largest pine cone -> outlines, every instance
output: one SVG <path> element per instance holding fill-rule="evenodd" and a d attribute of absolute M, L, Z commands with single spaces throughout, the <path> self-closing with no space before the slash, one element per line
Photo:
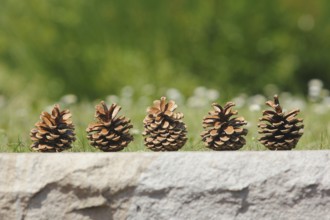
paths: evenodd
<path fill-rule="evenodd" d="M 59 105 L 55 105 L 50 115 L 48 112 L 42 112 L 40 117 L 41 121 L 35 124 L 36 128 L 33 128 L 30 133 L 31 139 L 33 142 L 31 146 L 31 150 L 42 152 L 60 152 L 71 148 L 71 144 L 76 140 L 74 130 L 74 126 L 71 119 L 71 114 L 69 110 L 65 110 L 61 111 Z"/>
<path fill-rule="evenodd" d="M 145 141 L 145 145 L 151 150 L 156 151 L 176 151 L 183 147 L 187 140 L 186 133 L 187 135 L 186 125 L 182 121 L 183 113 L 175 113 L 177 106 L 172 100 L 167 103 L 165 97 L 162 97 L 161 100 L 154 101 L 153 106 L 147 109 L 147 113 L 148 113 L 143 122 L 144 124 L 144 130 L 143 135 L 147 137 L 143 140 Z"/>
<path fill-rule="evenodd" d="M 274 101 L 267 101 L 266 104 L 274 110 L 265 110 L 263 113 L 263 117 L 258 120 L 266 122 L 258 125 L 259 129 L 260 127 L 259 133 L 264 135 L 258 140 L 270 150 L 290 150 L 295 147 L 303 133 L 304 126 L 302 123 L 304 119 L 295 118 L 299 112 L 298 108 L 287 113 L 283 112 L 282 108 L 280 105 L 279 100 L 277 95 L 274 96 Z"/>

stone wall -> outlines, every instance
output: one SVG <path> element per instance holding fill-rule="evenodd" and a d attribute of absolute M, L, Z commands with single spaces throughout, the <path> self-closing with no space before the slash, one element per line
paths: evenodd
<path fill-rule="evenodd" d="M 254 152 L 188 152 L 166 153 L 80 153 L 38 154 L 34 153 L 22 154 L 0 154 L 0 219 L 22 219 L 26 220 L 47 219 L 155 219 L 159 220 L 164 219 L 277 219 L 330 219 L 330 151 Z"/>

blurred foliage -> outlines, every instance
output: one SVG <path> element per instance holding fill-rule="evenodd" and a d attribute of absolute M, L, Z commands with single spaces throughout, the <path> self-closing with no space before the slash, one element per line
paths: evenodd
<path fill-rule="evenodd" d="M 326 84 L 330 83 L 330 64 L 329 60 L 330 42 L 330 1 L 324 0 L 310 1 L 306 0 L 250 1 L 211 0 L 207 1 L 193 0 L 139 0 L 114 1 L 102 0 L 95 1 L 83 0 L 32 0 L 28 1 L 12 0 L 2 0 L 0 10 L 0 79 L 10 77 L 10 84 L 18 84 L 15 88 L 20 91 L 31 87 L 48 98 L 56 98 L 65 93 L 74 93 L 82 97 L 95 98 L 118 92 L 124 85 L 132 85 L 137 91 L 145 84 L 153 84 L 156 88 L 175 87 L 189 95 L 198 84 L 221 90 L 221 94 L 230 95 L 242 92 L 254 93 L 262 91 L 264 85 L 271 83 L 291 92 L 305 92 L 305 85 L 310 78 L 321 78 Z M 2 93 L 11 93 L 10 85 L 0 88 Z"/>

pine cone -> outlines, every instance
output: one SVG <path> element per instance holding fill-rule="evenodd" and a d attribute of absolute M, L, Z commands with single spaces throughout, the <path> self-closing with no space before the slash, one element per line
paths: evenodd
<path fill-rule="evenodd" d="M 234 115 L 237 115 L 237 111 L 232 110 L 232 107 L 236 105 L 232 102 L 227 102 L 224 108 L 218 104 L 214 103 L 212 105 L 214 110 L 209 112 L 208 116 L 204 117 L 203 122 L 203 126 L 204 130 L 201 135 L 202 139 L 207 147 L 211 149 L 219 151 L 224 150 L 238 150 L 246 144 L 245 138 L 243 136 L 247 135 L 248 131 L 247 129 L 242 128 L 242 126 L 248 124 L 243 117 L 238 117 L 230 118 Z"/>
<path fill-rule="evenodd" d="M 71 144 L 76 140 L 74 130 L 74 126 L 71 119 L 71 114 L 69 110 L 65 110 L 61 111 L 59 105 L 55 105 L 50 115 L 48 112 L 42 112 L 40 117 L 41 121 L 35 124 L 36 128 L 33 128 L 30 133 L 31 139 L 33 142 L 31 146 L 31 150 L 42 152 L 60 152 L 71 148 Z"/>
<path fill-rule="evenodd" d="M 259 139 L 259 141 L 269 149 L 272 150 L 290 150 L 294 148 L 303 134 L 304 125 L 302 124 L 303 120 L 296 118 L 297 114 L 299 113 L 299 109 L 292 110 L 288 113 L 283 112 L 279 102 L 278 96 L 276 94 L 274 97 L 274 101 L 267 101 L 266 104 L 275 110 L 267 110 L 263 111 L 263 117 L 259 119 L 260 122 L 265 121 L 266 123 L 259 124 L 258 127 L 260 128 L 259 133 L 265 135 Z"/>
<path fill-rule="evenodd" d="M 133 139 L 133 137 L 129 132 L 132 127 L 134 127 L 130 124 L 130 120 L 122 116 L 117 116 L 121 108 L 121 107 L 116 104 L 112 104 L 109 109 L 103 101 L 98 105 L 96 106 L 96 110 L 95 117 L 98 121 L 90 124 L 86 130 L 88 134 L 87 137 L 90 141 L 91 145 L 103 151 L 107 152 L 111 152 L 123 150 Z"/>
<path fill-rule="evenodd" d="M 148 114 L 143 121 L 144 125 L 144 130 L 143 135 L 146 136 L 144 140 L 146 145 L 148 149 L 155 151 L 176 151 L 183 147 L 187 140 L 186 133 L 187 135 L 186 125 L 182 122 L 182 118 L 184 117 L 183 113 L 174 113 L 177 107 L 174 101 L 170 101 L 166 104 L 166 97 L 162 97 L 161 100 L 154 101 L 153 106 L 148 108 L 147 111 Z"/>

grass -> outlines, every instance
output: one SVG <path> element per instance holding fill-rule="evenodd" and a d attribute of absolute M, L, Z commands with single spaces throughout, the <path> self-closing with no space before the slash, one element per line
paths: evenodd
<path fill-rule="evenodd" d="M 8 100 L 0 109 L 0 152 L 31 152 L 29 146 L 31 143 L 29 136 L 29 132 L 34 125 L 39 119 L 40 111 L 49 110 L 54 106 L 46 101 L 41 101 L 33 105 L 28 103 L 34 103 L 27 99 L 17 99 Z M 304 134 L 294 150 L 315 150 L 330 149 L 329 130 L 330 132 L 330 114 L 326 111 L 321 113 L 315 110 L 320 107 L 318 104 L 306 103 L 304 108 L 298 116 L 304 119 L 305 129 Z M 73 148 L 68 152 L 97 152 L 97 150 L 90 146 L 86 138 L 85 127 L 94 120 L 94 107 L 100 100 L 92 102 L 82 102 L 70 104 L 60 102 L 61 108 L 69 108 L 72 113 L 74 123 L 76 127 L 77 141 L 73 144 Z M 201 122 L 203 118 L 211 108 L 209 105 L 198 108 L 193 108 L 181 103 L 177 110 L 185 114 L 184 122 L 188 125 L 188 141 L 180 151 L 209 151 L 203 144 L 200 137 L 202 130 Z M 131 119 L 134 127 L 131 132 L 134 134 L 134 141 L 127 146 L 124 150 L 126 152 L 133 152 L 148 151 L 143 144 L 143 138 L 141 134 L 143 127 L 142 123 L 147 106 L 151 104 L 152 99 L 142 102 L 134 102 L 134 104 L 127 103 L 123 105 L 121 113 Z M 241 116 L 244 116 L 248 123 L 249 132 L 246 138 L 247 144 L 240 150 L 268 150 L 257 141 L 258 137 L 257 129 L 258 119 L 261 115 L 262 110 L 268 108 L 264 105 L 260 105 L 262 109 L 255 110 L 251 110 L 247 105 L 240 108 L 236 108 Z M 121 100 L 117 103 L 121 105 Z M 323 109 L 327 109 L 325 105 Z"/>

